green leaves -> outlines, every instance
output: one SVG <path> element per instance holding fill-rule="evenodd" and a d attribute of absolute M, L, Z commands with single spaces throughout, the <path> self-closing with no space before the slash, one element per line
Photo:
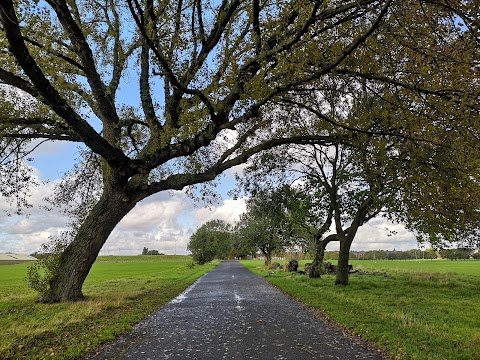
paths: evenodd
<path fill-rule="evenodd" d="M 194 261 L 202 265 L 215 259 L 220 259 L 229 258 L 233 252 L 233 237 L 231 231 L 231 226 L 223 220 L 212 220 L 202 225 L 191 237 L 187 249 L 192 252 L 192 254 Z"/>

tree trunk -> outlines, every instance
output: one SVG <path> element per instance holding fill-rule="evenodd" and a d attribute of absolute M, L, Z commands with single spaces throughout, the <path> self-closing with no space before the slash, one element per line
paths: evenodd
<path fill-rule="evenodd" d="M 325 251 L 325 249 L 327 244 L 323 239 L 322 241 L 321 236 L 314 235 L 314 239 L 315 249 L 314 259 L 312 265 L 312 267 L 308 275 L 309 275 L 310 278 L 319 278 L 321 274 L 321 272 Z"/>
<path fill-rule="evenodd" d="M 271 253 L 266 253 L 265 256 L 265 266 L 270 266 L 271 264 L 272 258 Z"/>
<path fill-rule="evenodd" d="M 337 266 L 336 275 L 335 285 L 348 285 L 349 281 L 349 271 L 348 267 L 349 259 L 349 254 L 352 241 L 347 239 L 340 242 L 340 246 L 339 257 Z"/>
<path fill-rule="evenodd" d="M 84 299 L 82 288 L 84 282 L 101 249 L 111 232 L 124 216 L 135 206 L 137 201 L 130 200 L 122 194 L 110 191 L 104 193 L 80 227 L 72 243 L 68 245 L 61 255 L 60 263 L 54 276 L 51 280 L 49 292 L 44 295 L 41 300 L 48 303 L 57 302 L 77 301 Z"/>

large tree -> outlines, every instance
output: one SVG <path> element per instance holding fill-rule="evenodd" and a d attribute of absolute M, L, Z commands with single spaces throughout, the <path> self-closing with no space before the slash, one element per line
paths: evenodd
<path fill-rule="evenodd" d="M 252 159 L 242 183 L 251 192 L 257 192 L 259 187 L 268 187 L 296 180 L 296 188 L 304 193 L 303 217 L 299 218 L 315 238 L 314 275 L 322 259 L 326 244 L 335 240 L 340 242 L 340 248 L 336 284 L 348 284 L 348 267 L 349 251 L 359 227 L 377 215 L 382 215 L 396 222 L 402 223 L 418 234 L 419 241 L 427 241 L 437 247 L 446 242 L 473 241 L 478 237 L 480 222 L 478 201 L 480 168 L 477 155 L 479 143 L 470 133 L 476 133 L 475 127 L 464 128 L 466 122 L 479 116 L 473 106 L 462 115 L 456 105 L 442 111 L 428 103 L 401 100 L 391 97 L 390 84 L 381 84 L 365 80 L 356 84 L 336 76 L 328 81 L 324 81 L 308 93 L 292 94 L 282 98 L 285 109 L 278 108 L 275 116 L 300 119 L 307 129 L 313 128 L 326 134 L 350 134 L 350 141 L 333 146 L 301 145 L 275 148 Z"/>
<path fill-rule="evenodd" d="M 283 202 L 296 215 L 291 217 L 299 226 L 304 228 L 313 239 L 314 257 L 310 277 L 320 276 L 325 249 L 330 241 L 340 241 L 340 249 L 336 283 L 348 284 L 348 257 L 351 245 L 359 228 L 380 213 L 388 199 L 396 195 L 389 186 L 391 180 L 378 175 L 378 169 L 373 170 L 365 160 L 373 154 L 363 148 L 358 151 L 354 148 L 338 145 L 327 147 L 313 145 L 274 149 L 256 158 L 251 167 L 246 169 L 247 183 L 257 186 L 264 186 L 262 179 L 267 171 L 272 176 L 276 173 L 277 177 L 292 182 L 294 190 L 290 191 L 297 200 Z M 362 145 L 369 145 L 366 141 Z"/>
<path fill-rule="evenodd" d="M 321 262 L 326 245 L 332 241 L 340 241 L 340 248 L 336 284 L 348 284 L 348 264 L 350 248 L 360 227 L 375 216 L 382 215 L 395 222 L 402 223 L 417 234 L 420 242 L 426 241 L 437 247 L 453 242 L 474 242 L 480 229 L 479 204 L 479 182 L 480 170 L 478 159 L 467 154 L 479 145 L 462 138 L 463 133 L 457 129 L 438 129 L 424 132 L 424 126 L 417 132 L 412 132 L 408 137 L 403 134 L 416 128 L 418 119 L 411 123 L 407 122 L 411 117 L 395 117 L 398 104 L 392 105 L 384 102 L 380 96 L 358 92 L 355 99 L 352 93 L 352 98 L 345 116 L 324 114 L 325 104 L 305 102 L 283 114 L 289 117 L 294 113 L 312 126 L 317 122 L 342 122 L 344 130 L 356 133 L 348 144 L 330 146 L 312 145 L 299 145 L 275 148 L 251 159 L 243 181 L 244 187 L 251 192 L 258 192 L 259 187 L 271 187 L 276 183 L 293 182 L 295 187 L 304 196 L 296 196 L 304 202 L 303 206 L 296 206 L 297 220 L 302 221 L 315 240 L 314 270 Z M 403 121 L 406 127 L 393 131 L 389 128 L 390 124 L 398 124 Z M 359 127 L 365 124 L 369 124 L 368 132 Z M 327 131 L 339 131 L 336 125 Z M 359 128 L 353 130 L 352 123 Z"/>
<path fill-rule="evenodd" d="M 212 180 L 227 169 L 243 162 L 254 153 L 281 143 L 301 141 L 331 141 L 321 136 L 299 137 L 287 136 L 274 121 L 265 122 L 259 115 L 264 106 L 289 89 L 327 74 L 344 62 L 379 26 L 392 1 L 367 0 L 346 2 L 302 1 L 251 1 L 225 0 L 212 4 L 206 1 L 104 1 L 88 0 L 21 2 L 5 0 L 0 5 L 1 45 L 0 80 L 11 94 L 2 104 L 1 125 L 3 159 L 20 158 L 29 150 L 22 139 L 42 139 L 78 142 L 94 153 L 100 164 L 95 175 L 102 179 L 99 194 L 77 226 L 74 238 L 63 251 L 58 268 L 42 298 L 47 302 L 82 300 L 82 285 L 103 244 L 117 223 L 141 200 L 160 191 L 183 188 Z M 30 103 L 28 111 L 12 112 L 23 98 Z M 273 130 L 269 136 L 255 136 L 260 128 Z M 3 162 L 14 167 L 18 161 Z"/>
<path fill-rule="evenodd" d="M 378 0 L 326 1 L 314 0 L 252 1 L 224 0 L 213 3 L 201 0 L 158 1 L 74 0 L 17 1 L 5 0 L 0 3 L 1 44 L 0 81 L 8 87 L 0 110 L 1 158 L 6 170 L 18 174 L 20 181 L 28 183 L 28 173 L 21 173 L 24 164 L 22 160 L 30 150 L 26 140 L 42 139 L 78 142 L 90 152 L 85 159 L 94 159 L 93 176 L 101 180 L 87 206 L 80 211 L 73 238 L 64 250 L 43 301 L 51 302 L 83 299 L 82 285 L 99 251 L 116 224 L 141 200 L 160 191 L 183 188 L 212 180 L 227 169 L 244 162 L 253 154 L 279 144 L 301 142 L 336 142 L 339 138 L 317 133 L 298 133 L 299 122 L 262 117 L 266 107 L 288 91 L 333 73 L 352 78 L 362 78 L 389 83 L 402 89 L 422 90 L 429 87 L 402 69 L 388 73 L 365 68 L 374 56 L 366 44 L 369 38 L 386 30 L 377 40 L 380 44 L 393 32 L 416 53 L 426 53 L 435 60 L 440 46 L 435 42 L 437 33 L 425 31 L 425 44 L 413 44 L 409 36 L 413 24 L 440 24 L 448 28 L 451 19 L 462 18 L 469 32 L 478 36 L 474 2 L 454 1 L 437 2 Z M 23 189 L 9 176 L 3 195 L 17 194 Z M 442 78 L 433 78 L 436 87 L 430 91 L 443 98 Z M 452 103 L 463 101 L 458 92 L 449 91 Z M 449 63 L 447 78 L 452 79 L 456 63 Z M 414 20 L 404 17 L 406 13 L 416 15 Z M 472 48 L 462 48 L 464 54 L 473 52 Z M 75 185 L 79 181 L 66 181 Z"/>
<path fill-rule="evenodd" d="M 247 196 L 255 196 L 256 193 L 265 192 L 270 188 L 283 195 L 276 198 L 277 206 L 283 206 L 289 214 L 288 218 L 282 219 L 282 221 L 288 221 L 297 238 L 304 239 L 303 243 L 313 254 L 313 262 L 309 273 L 309 277 L 319 277 L 322 271 L 323 260 L 326 247 L 330 241 L 339 240 L 333 236 L 326 236 L 330 233 L 333 217 L 333 209 L 330 203 L 326 189 L 317 177 L 308 176 L 306 168 L 301 165 L 308 161 L 309 150 L 315 152 L 315 147 L 311 148 L 289 146 L 276 148 L 265 152 L 260 156 L 253 157 L 244 171 L 244 176 L 238 179 L 238 192 L 245 192 Z"/>

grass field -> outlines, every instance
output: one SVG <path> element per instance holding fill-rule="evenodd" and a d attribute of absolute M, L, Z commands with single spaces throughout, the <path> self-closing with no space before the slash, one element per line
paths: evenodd
<path fill-rule="evenodd" d="M 376 271 L 390 271 L 394 270 L 420 272 L 433 272 L 459 274 L 480 276 L 480 261 L 471 261 L 459 260 L 455 261 L 445 260 L 351 260 L 350 262 L 355 268 Z"/>
<path fill-rule="evenodd" d="M 354 267 L 371 273 L 367 275 L 350 275 L 350 286 L 333 286 L 334 275 L 325 275 L 318 279 L 311 279 L 304 275 L 279 271 L 273 274 L 262 266 L 262 261 L 247 261 L 243 262 L 249 269 L 265 277 L 271 283 L 302 302 L 317 309 L 322 313 L 364 339 L 373 343 L 393 358 L 402 359 L 453 359 L 480 360 L 480 261 L 424 261 L 352 261 Z"/>
<path fill-rule="evenodd" d="M 0 333 L 0 359 L 16 359 L 20 358 L 35 359 L 67 359 L 78 358 L 93 350 L 100 344 L 113 339 L 139 321 L 147 315 L 179 294 L 199 277 L 214 267 L 215 263 L 191 267 L 191 258 L 184 256 L 137 256 L 133 257 L 99 257 L 90 272 L 83 289 L 87 299 L 77 303 L 48 305 L 36 303 L 37 294 L 28 288 L 25 281 L 27 264 L 0 266 L 0 318 L 2 331 Z"/>

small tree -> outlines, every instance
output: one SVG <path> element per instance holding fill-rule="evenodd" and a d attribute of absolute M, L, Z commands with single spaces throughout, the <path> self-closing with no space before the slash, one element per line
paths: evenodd
<path fill-rule="evenodd" d="M 453 249 L 442 249 L 440 250 L 440 254 L 443 259 L 454 260 L 465 260 L 470 258 L 473 252 L 473 250 L 468 248 L 455 248 Z"/>
<path fill-rule="evenodd" d="M 425 250 L 423 255 L 425 259 L 436 259 L 438 258 L 438 254 L 437 250 L 436 250 L 432 248 L 429 248 Z"/>
<path fill-rule="evenodd" d="M 231 226 L 223 220 L 213 220 L 204 224 L 190 237 L 190 241 L 187 248 L 192 254 L 194 261 L 202 265 L 215 259 L 215 258 L 222 259 L 228 257 L 232 250 L 232 241 Z"/>
<path fill-rule="evenodd" d="M 276 191 L 260 191 L 247 201 L 247 209 L 246 213 L 242 214 L 238 226 L 238 233 L 247 246 L 255 247 L 265 256 L 265 265 L 271 265 L 272 254 L 277 251 L 283 251 L 287 246 L 291 246 L 295 244 L 294 235 L 294 225 L 291 219 L 291 213 L 285 205 L 284 197 L 285 193 L 281 189 Z"/>

